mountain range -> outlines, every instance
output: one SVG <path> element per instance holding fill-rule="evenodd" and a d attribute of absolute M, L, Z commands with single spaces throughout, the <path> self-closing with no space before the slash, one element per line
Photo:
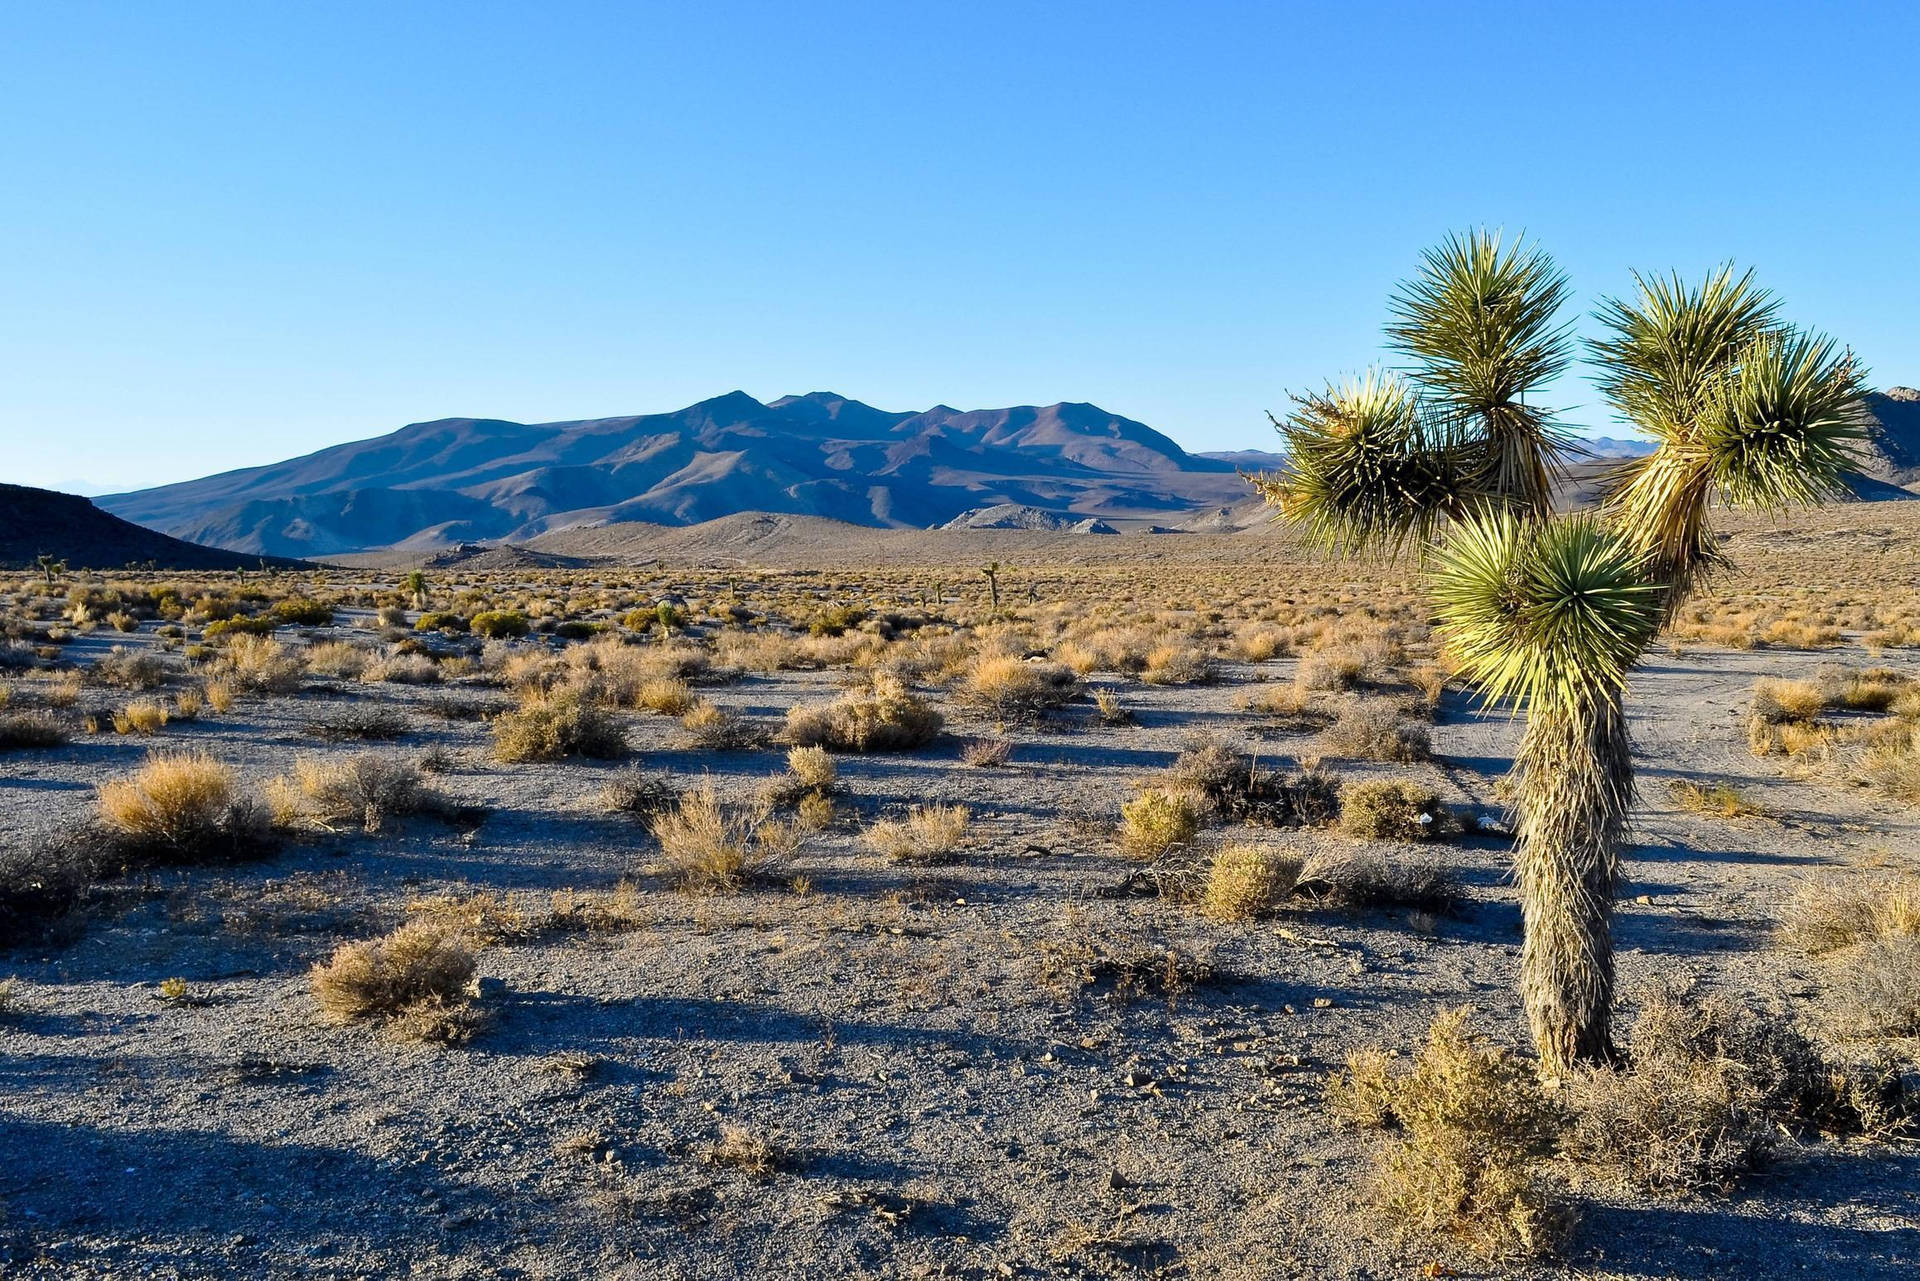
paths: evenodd
<path fill-rule="evenodd" d="M 1192 454 L 1147 425 L 1082 402 L 968 411 L 941 405 L 920 412 L 889 412 L 826 391 L 762 402 L 737 390 L 670 413 L 533 424 L 478 418 L 444 418 L 282 462 L 95 500 L 114 515 L 195 543 L 250 553 L 309 558 L 386 548 L 427 552 L 466 543 L 526 540 L 558 531 L 633 522 L 685 526 L 746 512 L 821 517 L 871 527 L 918 528 L 991 520 L 1001 527 L 1124 529 L 1233 525 L 1250 498 L 1240 471 L 1272 468 L 1284 460 L 1263 450 Z M 1920 483 L 1920 392 L 1898 387 L 1872 397 L 1877 426 L 1866 474 L 1893 486 Z M 1645 451 L 1641 441 L 1588 441 L 1601 458 Z"/>

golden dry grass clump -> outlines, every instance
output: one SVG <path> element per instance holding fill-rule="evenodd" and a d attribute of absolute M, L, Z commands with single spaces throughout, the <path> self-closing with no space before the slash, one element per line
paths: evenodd
<path fill-rule="evenodd" d="M 239 633 L 230 637 L 221 656 L 213 667 L 232 687 L 240 692 L 263 695 L 283 695 L 299 689 L 305 669 L 303 655 L 291 651 L 280 642 L 268 636 Z"/>
<path fill-rule="evenodd" d="M 1161 685 L 1184 685 L 1209 683 L 1218 678 L 1218 668 L 1211 654 L 1204 647 L 1192 642 L 1174 641 L 1159 645 L 1149 652 L 1139 678 L 1148 684 Z"/>
<path fill-rule="evenodd" d="M 1303 860 L 1298 856 L 1271 847 L 1241 843 L 1224 846 L 1213 855 L 1199 901 L 1200 911 L 1212 920 L 1243 921 L 1263 915 L 1281 903 L 1292 892 L 1300 876 Z"/>
<path fill-rule="evenodd" d="M 1319 745 L 1326 754 L 1349 759 L 1401 763 L 1421 762 L 1431 758 L 1430 734 L 1424 725 L 1406 719 L 1397 705 L 1389 700 L 1360 698 L 1348 702 L 1322 734 Z"/>
<path fill-rule="evenodd" d="M 829 704 L 796 706 L 788 712 L 785 735 L 790 744 L 850 752 L 889 752 L 915 750 L 933 741 L 944 723 L 939 713 L 891 674 L 876 672 L 868 686 L 851 691 Z"/>
<path fill-rule="evenodd" d="M 1809 881 L 1786 908 L 1780 928 L 1784 941 L 1823 961 L 1828 1019 L 1846 1034 L 1876 1036 L 1920 1036 L 1920 877 L 1908 872 L 1857 872 Z"/>
<path fill-rule="evenodd" d="M 1081 686 L 1075 671 L 1063 663 L 1022 658 L 1013 654 L 985 653 L 975 659 L 955 695 L 956 702 L 979 715 L 1013 723 L 1030 723 L 1079 696 Z"/>
<path fill-rule="evenodd" d="M 380 939 L 341 945 L 327 962 L 314 965 L 309 981 L 325 1017 L 337 1023 L 372 1021 L 404 1039 L 454 1043 L 467 1040 L 480 1025 L 470 992 L 477 961 L 461 930 L 442 921 L 412 921 Z"/>
<path fill-rule="evenodd" d="M 1340 791 L 1340 814 L 1338 827 L 1342 834 L 1361 839 L 1380 840 L 1425 840 L 1444 833 L 1448 828 L 1448 813 L 1433 790 L 1410 782 L 1394 780 L 1369 780 L 1346 784 Z"/>
<path fill-rule="evenodd" d="M 1437 1014 L 1410 1068 L 1399 1069 L 1383 1051 L 1363 1051 L 1350 1057 L 1347 1071 L 1328 1081 L 1327 1102 L 1337 1115 L 1365 1128 L 1389 1128 L 1398 1132 L 1378 1160 L 1369 1193 L 1374 1205 L 1402 1238 L 1453 1241 L 1486 1258 L 1512 1258 L 1552 1254 L 1566 1239 L 1576 1216 L 1546 1179 L 1545 1165 L 1555 1155 L 1561 1113 L 1536 1082 L 1532 1066 L 1470 1028 L 1471 1010 L 1462 1007 Z"/>
<path fill-rule="evenodd" d="M 392 753 L 362 752 L 347 756 L 296 758 L 294 776 L 309 813 L 322 820 L 358 820 L 369 833 L 379 831 L 387 817 L 415 814 L 438 807 L 439 798 L 427 787 L 417 763 Z"/>
<path fill-rule="evenodd" d="M 1119 842 L 1123 852 L 1135 858 L 1153 859 L 1175 847 L 1189 844 L 1199 831 L 1208 807 L 1202 794 L 1187 789 L 1149 788 L 1122 805 Z"/>
<path fill-rule="evenodd" d="M 681 717 L 681 724 L 690 745 L 705 750 L 726 752 L 756 750 L 769 744 L 770 735 L 762 725 L 752 719 L 710 703 L 701 702 Z"/>
<path fill-rule="evenodd" d="M 497 716 L 492 727 L 495 755 L 504 762 L 552 761 L 574 756 L 609 760 L 624 755 L 628 748 L 625 730 L 618 720 L 577 691 L 562 690 L 549 694 L 532 694 L 516 708 Z"/>
<path fill-rule="evenodd" d="M 965 805 L 935 805 L 912 806 L 903 818 L 877 820 L 863 834 L 863 842 L 870 848 L 897 862 L 934 863 L 957 858 L 971 823 L 971 813 Z"/>
<path fill-rule="evenodd" d="M 135 774 L 100 784 L 97 803 L 103 823 L 129 851 L 150 859 L 180 861 L 238 855 L 258 840 L 260 823 L 250 803 L 239 792 L 235 772 L 207 751 L 154 752 Z"/>
<path fill-rule="evenodd" d="M 678 889 L 692 893 L 734 892 L 749 883 L 769 879 L 789 862 L 801 844 L 801 834 L 793 824 L 773 819 L 763 812 L 724 805 L 710 781 L 683 795 L 675 807 L 654 817 L 651 831 L 660 844 L 663 867 Z"/>

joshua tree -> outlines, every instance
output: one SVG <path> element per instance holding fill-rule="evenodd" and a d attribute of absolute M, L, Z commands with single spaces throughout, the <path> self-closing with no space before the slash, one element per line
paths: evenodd
<path fill-rule="evenodd" d="M 988 581 L 990 592 L 991 612 L 997 615 L 999 608 L 999 602 L 997 578 L 1000 571 L 1000 565 L 997 561 L 984 566 L 981 571 Z"/>
<path fill-rule="evenodd" d="M 412 599 L 416 609 L 426 610 L 429 594 L 427 578 L 423 571 L 414 568 L 401 578 L 400 589 Z"/>
<path fill-rule="evenodd" d="M 60 575 L 66 572 L 67 566 L 65 560 L 43 553 L 36 557 L 36 563 L 49 590 L 55 585 Z"/>
<path fill-rule="evenodd" d="M 1725 268 L 1693 290 L 1677 280 L 1639 279 L 1635 302 L 1605 301 L 1599 314 L 1608 334 L 1589 344 L 1603 394 L 1620 413 L 1658 441 L 1655 453 L 1615 469 L 1598 511 L 1554 516 L 1553 489 L 1572 444 L 1552 415 L 1526 398 L 1571 363 L 1572 341 L 1555 318 L 1566 298 L 1565 280 L 1541 251 L 1473 232 L 1427 254 L 1421 275 L 1396 293 L 1388 339 L 1412 361 L 1405 377 L 1375 374 L 1301 398 L 1281 429 L 1289 445 L 1286 469 L 1254 481 L 1282 515 L 1331 548 L 1392 554 L 1413 545 L 1426 562 L 1440 630 L 1463 678 L 1489 705 L 1505 703 L 1528 714 L 1515 764 L 1518 881 L 1523 913 L 1522 996 L 1545 1071 L 1611 1057 L 1612 923 L 1620 844 L 1634 788 L 1623 696 L 1627 678 L 1666 620 L 1719 560 L 1707 519 L 1713 501 L 1772 509 L 1838 493 L 1857 426 L 1862 373 L 1827 340 L 1794 332 L 1777 321 L 1773 301 Z"/>

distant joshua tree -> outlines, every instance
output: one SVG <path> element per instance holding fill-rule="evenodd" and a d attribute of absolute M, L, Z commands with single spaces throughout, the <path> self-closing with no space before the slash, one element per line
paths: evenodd
<path fill-rule="evenodd" d="M 997 614 L 999 610 L 998 575 L 1001 568 L 1000 563 L 996 561 L 984 566 L 981 571 L 988 581 L 990 592 L 991 612 Z"/>
<path fill-rule="evenodd" d="M 1394 293 L 1387 338 L 1409 362 L 1405 374 L 1375 373 L 1300 398 L 1284 423 L 1288 464 L 1253 481 L 1271 504 L 1329 548 L 1391 555 L 1413 548 L 1425 562 L 1440 631 L 1463 679 L 1490 705 L 1505 703 L 1527 717 L 1515 763 L 1518 883 L 1523 912 L 1522 997 L 1545 1072 L 1612 1058 L 1613 920 L 1620 843 L 1635 787 L 1623 698 L 1627 677 L 1673 613 L 1723 560 L 1709 523 L 1714 503 L 1771 510 L 1839 496 L 1860 426 L 1864 371 L 1832 341 L 1780 322 L 1774 299 L 1726 266 L 1691 288 L 1677 277 L 1636 277 L 1636 298 L 1604 301 L 1597 316 L 1607 332 L 1587 346 L 1606 401 L 1658 443 L 1654 453 L 1616 466 L 1595 509 L 1555 515 L 1553 493 L 1577 447 L 1551 412 L 1528 399 L 1572 363 L 1566 280 L 1543 251 L 1475 231 L 1426 253 L 1421 273 Z"/>
<path fill-rule="evenodd" d="M 58 578 L 67 572 L 67 565 L 64 559 L 57 558 L 49 554 L 39 554 L 36 559 L 36 563 L 48 588 L 51 589 L 57 582 Z"/>
<path fill-rule="evenodd" d="M 429 597 L 428 580 L 423 571 L 414 568 L 401 578 L 400 589 L 409 596 L 417 610 L 423 610 L 427 608 Z"/>

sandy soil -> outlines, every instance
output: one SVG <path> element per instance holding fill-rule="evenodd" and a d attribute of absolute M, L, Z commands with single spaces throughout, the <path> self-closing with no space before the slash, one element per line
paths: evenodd
<path fill-rule="evenodd" d="M 500 765 L 488 757 L 485 725 L 415 715 L 405 751 L 444 745 L 457 762 L 436 784 L 491 813 L 473 829 L 417 817 L 379 834 L 315 838 L 254 867 L 156 873 L 127 888 L 73 939 L 0 957 L 20 982 L 22 1010 L 0 1021 L 0 1257 L 8 1276 L 863 1277 L 946 1276 L 1386 1277 L 1412 1275 L 1427 1258 L 1373 1243 L 1356 1216 L 1371 1140 L 1329 1124 L 1318 1106 L 1321 1078 L 1364 1043 L 1411 1044 L 1437 1008 L 1467 1002 L 1516 1042 L 1518 917 L 1502 843 L 1486 837 L 1420 851 L 1458 869 L 1469 904 L 1428 927 L 1399 913 L 1299 913 L 1246 925 L 1214 924 L 1169 901 L 1107 895 L 1133 868 L 1076 816 L 1114 817 L 1133 780 L 1166 765 L 1194 730 L 1223 730 L 1273 759 L 1311 746 L 1304 736 L 1267 737 L 1233 702 L 1251 681 L 1290 678 L 1286 659 L 1198 688 L 1119 687 L 1141 724 L 1018 730 L 1009 767 L 971 770 L 957 761 L 966 721 L 926 753 L 841 760 L 849 807 L 864 820 L 925 798 L 966 802 L 977 819 L 964 861 L 919 873 L 884 861 L 835 830 L 801 854 L 810 892 L 775 887 L 704 900 L 649 887 L 643 929 L 507 941 L 481 954 L 493 1025 L 466 1049 L 419 1048 L 320 1021 L 306 970 L 338 945 L 392 927 L 412 897 L 450 889 L 511 891 L 537 906 L 556 888 L 605 889 L 654 857 L 644 831 L 595 802 L 616 764 Z M 1766 939 L 1773 910 L 1810 869 L 1871 859 L 1913 868 L 1920 859 L 1920 821 L 1865 792 L 1793 780 L 1744 749 L 1744 702 L 1756 675 L 1807 675 L 1824 657 L 1808 653 L 1696 651 L 1654 660 L 1636 682 L 1632 704 L 1644 795 L 1617 923 L 1624 987 L 1684 969 L 1763 1001 L 1807 996 L 1812 978 Z M 1735 1198 L 1638 1203 L 1597 1190 L 1566 1272 L 1593 1277 L 1911 1276 L 1920 1274 L 1920 1156 L 1811 1147 Z M 0 760 L 0 839 L 22 840 L 90 813 L 94 783 L 137 764 L 148 743 L 106 735 Z M 321 746 L 302 729 L 370 688 L 315 680 L 308 692 L 166 731 L 166 743 L 204 745 L 261 780 Z M 1060 983 L 1048 953 L 1092 941 L 1210 956 L 1220 979 L 1170 1001 Z M 1516 727 L 1447 703 L 1434 733 L 1439 762 L 1407 771 L 1491 814 Z M 679 749 L 673 722 L 638 714 L 630 723 L 646 771 L 715 779 L 739 796 L 782 766 L 777 751 L 718 756 Z M 717 703 L 774 721 L 793 703 L 832 694 L 832 673 L 746 678 L 705 691 Z M 1676 812 L 1665 789 L 1674 776 L 1739 782 L 1771 815 L 1728 822 Z M 711 1163 L 705 1153 L 729 1123 L 776 1140 L 789 1159 L 767 1178 Z M 446 691 L 378 687 L 406 707 Z M 1262 838 L 1295 845 L 1340 838 L 1289 831 Z M 187 980 L 189 1000 L 161 999 L 170 977 Z"/>

